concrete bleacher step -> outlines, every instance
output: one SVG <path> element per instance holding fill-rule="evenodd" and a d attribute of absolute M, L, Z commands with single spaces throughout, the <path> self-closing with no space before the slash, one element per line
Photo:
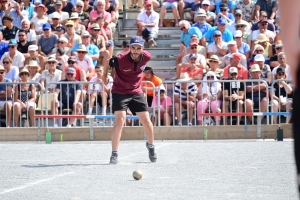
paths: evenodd
<path fill-rule="evenodd" d="M 160 28 L 158 32 L 158 38 L 174 38 L 178 39 L 180 38 L 181 30 L 178 28 Z M 137 28 L 131 27 L 133 28 L 123 28 L 119 34 L 119 38 L 121 36 L 132 36 L 136 35 L 137 31 Z"/>
<path fill-rule="evenodd" d="M 170 48 L 173 48 L 179 50 L 180 45 L 180 41 L 179 38 L 161 38 L 163 37 L 155 39 L 155 40 L 157 43 L 157 48 L 154 49 L 161 48 L 167 48 L 172 50 L 174 50 Z M 117 47 L 121 47 L 123 40 L 125 40 L 129 41 L 130 39 L 133 35 L 132 36 L 124 37 L 119 37 L 118 40 L 115 40 L 115 46 Z"/>
<path fill-rule="evenodd" d="M 123 15 L 125 19 L 137 19 L 138 14 L 143 10 L 141 9 L 125 9 L 127 10 L 123 11 Z M 174 19 L 174 17 L 172 11 L 173 10 L 168 9 L 166 15 L 165 14 L 165 19 Z M 185 9 L 184 15 L 184 19 L 189 19 L 190 17 L 189 10 L 191 9 Z M 156 9 L 155 11 L 159 14 L 160 13 L 160 9 Z"/>
<path fill-rule="evenodd" d="M 174 59 L 172 60 L 167 60 L 163 61 L 151 60 L 147 63 L 147 67 L 148 66 L 152 67 L 155 70 L 174 70 L 176 65 L 176 60 Z"/>

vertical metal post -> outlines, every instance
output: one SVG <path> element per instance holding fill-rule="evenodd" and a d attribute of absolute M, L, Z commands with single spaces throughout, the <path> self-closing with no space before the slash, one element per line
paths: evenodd
<path fill-rule="evenodd" d="M 261 116 L 259 114 L 257 117 L 257 138 L 261 138 L 261 118 L 260 120 Z"/>
<path fill-rule="evenodd" d="M 90 140 L 94 140 L 94 126 L 93 119 L 91 118 L 89 119 L 90 127 Z"/>

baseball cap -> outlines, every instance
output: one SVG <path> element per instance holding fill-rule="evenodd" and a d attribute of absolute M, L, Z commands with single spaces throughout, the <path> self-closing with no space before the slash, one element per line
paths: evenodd
<path fill-rule="evenodd" d="M 49 29 L 47 30 L 51 29 L 51 25 L 48 23 L 44 24 L 43 23 L 42 29 L 44 30 Z"/>
<path fill-rule="evenodd" d="M 265 59 L 264 56 L 262 54 L 258 54 L 254 57 L 254 61 L 263 61 L 264 63 Z"/>
<path fill-rule="evenodd" d="M 31 45 L 28 47 L 28 51 L 37 51 L 38 50 L 38 46 L 36 45 Z"/>
<path fill-rule="evenodd" d="M 238 73 L 238 71 L 236 67 L 230 67 L 229 70 L 229 74 L 236 73 Z"/>
<path fill-rule="evenodd" d="M 69 72 L 71 72 L 76 73 L 76 72 L 75 68 L 71 67 L 69 67 L 64 71 Z"/>
<path fill-rule="evenodd" d="M 232 40 L 233 41 L 229 41 L 227 44 L 227 46 L 232 45 L 237 45 L 236 41 Z"/>
<path fill-rule="evenodd" d="M 238 30 L 236 30 L 234 34 L 234 37 L 242 37 L 242 31 Z"/>
<path fill-rule="evenodd" d="M 57 12 L 55 12 L 52 14 L 52 18 L 56 18 L 61 19 L 61 15 Z"/>
<path fill-rule="evenodd" d="M 251 67 L 250 72 L 256 72 L 261 71 L 261 70 L 258 64 L 253 64 Z"/>
<path fill-rule="evenodd" d="M 17 45 L 17 41 L 14 39 L 10 39 L 8 45 L 11 46 L 16 46 Z"/>
<path fill-rule="evenodd" d="M 88 31 L 84 31 L 81 36 L 81 37 L 88 36 L 90 37 L 90 35 Z"/>
<path fill-rule="evenodd" d="M 197 47 L 198 45 L 199 44 L 195 42 L 191 42 L 193 43 L 190 43 L 190 46 L 196 45 Z"/>
<path fill-rule="evenodd" d="M 235 14 L 241 14 L 242 16 L 242 10 L 238 9 L 236 11 L 235 9 Z"/>
<path fill-rule="evenodd" d="M 220 5 L 220 9 L 228 9 L 228 4 L 225 3 L 221 3 Z"/>
<path fill-rule="evenodd" d="M 66 37 L 62 36 L 59 38 L 59 41 L 64 41 L 62 42 L 68 43 L 68 39 Z"/>
<path fill-rule="evenodd" d="M 142 37 L 138 36 L 135 36 L 131 38 L 130 42 L 130 46 L 135 45 L 144 46 L 144 39 Z"/>
<path fill-rule="evenodd" d="M 78 19 L 79 17 L 78 13 L 77 12 L 73 12 L 70 17 L 69 19 Z"/>
<path fill-rule="evenodd" d="M 237 53 L 231 53 L 233 54 L 229 55 L 229 58 L 234 58 L 240 60 L 241 60 L 241 56 Z"/>
<path fill-rule="evenodd" d="M 153 68 L 149 66 L 146 66 L 143 71 L 145 72 L 148 71 L 152 72 L 153 76 L 154 75 Z"/>
<path fill-rule="evenodd" d="M 196 55 L 198 54 L 191 54 L 190 53 L 189 58 L 196 58 L 196 60 L 198 56 Z"/>
<path fill-rule="evenodd" d="M 222 33 L 218 30 L 214 31 L 214 35 L 213 33 L 214 37 L 216 35 L 222 35 Z"/>
<path fill-rule="evenodd" d="M 122 42 L 122 46 L 126 46 L 129 45 L 129 42 L 125 40 Z"/>
<path fill-rule="evenodd" d="M 276 73 L 283 72 L 285 73 L 285 69 L 281 67 L 278 67 L 276 71 Z"/>
<path fill-rule="evenodd" d="M 210 1 L 206 0 L 203 0 L 201 4 L 201 5 L 205 4 L 203 5 L 210 5 Z"/>
<path fill-rule="evenodd" d="M 62 5 L 62 1 L 61 0 L 57 0 L 55 4 L 56 5 Z"/>
<path fill-rule="evenodd" d="M 58 62 L 55 57 L 55 55 L 52 55 L 48 57 L 47 62 L 52 61 Z"/>
<path fill-rule="evenodd" d="M 91 29 L 100 30 L 100 27 L 98 23 L 93 23 L 91 27 Z"/>
<path fill-rule="evenodd" d="M 74 21 L 70 20 L 66 22 L 65 26 L 70 25 L 74 26 Z"/>
<path fill-rule="evenodd" d="M 226 24 L 226 20 L 222 18 L 219 18 L 218 21 L 219 24 Z"/>

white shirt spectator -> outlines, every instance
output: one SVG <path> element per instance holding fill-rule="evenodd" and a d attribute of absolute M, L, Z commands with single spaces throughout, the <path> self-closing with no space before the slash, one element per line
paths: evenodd
<path fill-rule="evenodd" d="M 213 43 L 207 46 L 207 53 L 211 53 L 217 54 L 221 53 L 219 52 L 217 47 L 215 43 Z M 222 49 L 224 49 L 228 50 L 228 47 L 226 42 L 222 41 Z"/>
<path fill-rule="evenodd" d="M 142 11 L 142 12 L 138 14 L 137 20 L 142 21 L 142 22 L 147 24 L 148 23 L 154 23 L 155 21 L 156 25 L 153 27 L 147 27 L 146 25 L 146 29 L 149 31 L 154 31 L 158 32 L 159 15 L 158 13 L 153 10 L 152 11 L 152 12 L 150 16 L 148 18 L 148 14 L 147 16 L 146 11 Z"/>
<path fill-rule="evenodd" d="M 237 22 L 233 21 L 229 23 L 228 23 L 226 27 L 233 35 L 236 31 L 236 23 Z M 249 23 L 247 22 L 246 21 L 247 25 L 245 31 L 245 32 L 250 33 L 251 33 L 251 27 Z"/>
<path fill-rule="evenodd" d="M 56 84 L 52 84 L 50 83 L 59 82 L 61 80 L 61 76 L 62 72 L 61 70 L 57 70 L 57 68 L 54 72 L 53 76 L 50 76 L 50 74 L 48 70 L 44 70 L 41 75 L 40 79 L 41 81 L 44 80 L 45 82 L 45 87 L 50 88 L 48 89 L 52 89 L 56 88 Z"/>
<path fill-rule="evenodd" d="M 42 27 L 44 23 L 45 24 L 48 23 L 48 17 L 46 16 L 45 15 L 43 19 L 36 18 L 38 17 L 36 16 L 32 18 L 31 21 L 34 25 L 35 31 L 43 31 Z"/>
<path fill-rule="evenodd" d="M 291 80 L 292 79 L 290 67 L 289 65 L 286 65 L 285 72 L 287 76 L 287 78 L 285 79 Z M 272 73 L 274 78 L 274 74 L 275 75 L 277 70 L 280 66 L 281 65 L 278 66 L 274 68 L 273 67 Z"/>
<path fill-rule="evenodd" d="M 61 15 L 61 22 L 64 20 L 68 20 L 69 18 L 69 13 L 65 12 L 63 12 L 59 15 Z M 52 23 L 52 17 L 53 13 L 49 15 L 48 16 L 48 22 Z"/>
<path fill-rule="evenodd" d="M 86 55 L 85 56 L 84 58 L 81 62 L 78 57 L 77 55 L 76 58 L 78 63 L 78 67 L 79 67 L 85 71 L 86 73 L 87 74 L 88 74 L 88 70 L 91 68 L 95 68 L 93 64 L 92 58 L 90 56 Z"/>
<path fill-rule="evenodd" d="M 197 63 L 199 63 L 205 66 L 206 66 L 206 59 L 203 55 L 199 54 L 197 54 L 196 64 Z M 190 54 L 188 54 L 182 58 L 182 63 L 188 63 L 189 62 L 189 58 Z"/>
<path fill-rule="evenodd" d="M 29 32 L 27 34 L 27 40 L 28 42 L 37 41 L 36 34 L 34 30 L 30 29 L 29 28 Z M 15 37 L 16 41 L 19 42 L 19 37 L 18 36 L 19 30 L 18 30 Z"/>
<path fill-rule="evenodd" d="M 15 66 L 19 68 L 23 68 L 24 67 L 24 63 L 25 59 L 24 55 L 18 51 L 16 51 L 15 55 L 12 59 L 12 66 Z M 6 57 L 10 57 L 9 52 L 5 52 L 1 58 L 0 64 L 3 66 L 3 59 Z"/>
<path fill-rule="evenodd" d="M 274 41 L 275 36 L 274 32 L 267 30 L 266 29 L 265 35 L 268 37 L 273 39 Z M 256 40 L 256 38 L 257 38 L 259 34 L 261 34 L 260 30 L 259 29 L 252 32 L 252 40 Z"/>
<path fill-rule="evenodd" d="M 107 85 L 105 86 L 108 87 L 111 91 L 113 83 L 113 78 L 111 76 L 107 76 L 107 77 L 109 81 Z M 99 84 L 99 86 L 98 90 L 94 90 L 90 89 L 90 86 L 88 92 L 88 94 L 90 94 L 94 91 L 101 92 L 103 91 L 103 88 L 101 84 Z M 96 77 L 98 76 L 94 77 L 89 81 L 92 82 L 98 82 L 98 77 Z M 93 84 L 89 84 L 89 86 L 92 85 Z"/>

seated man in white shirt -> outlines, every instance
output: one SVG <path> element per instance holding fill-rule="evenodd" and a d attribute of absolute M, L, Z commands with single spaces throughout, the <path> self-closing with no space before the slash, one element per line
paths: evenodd
<path fill-rule="evenodd" d="M 223 41 L 222 37 L 222 33 L 218 30 L 216 30 L 213 35 L 214 39 L 215 42 L 207 46 L 207 57 L 210 57 L 215 54 L 216 55 L 220 58 L 221 58 L 225 55 L 226 55 L 228 50 L 227 43 Z"/>
<path fill-rule="evenodd" d="M 35 44 L 37 43 L 36 34 L 34 30 L 30 29 L 30 21 L 27 19 L 23 19 L 21 22 L 21 26 L 22 26 L 21 28 L 27 31 L 27 41 L 29 42 L 33 42 L 31 43 Z M 19 42 L 19 38 L 18 36 L 19 30 L 18 30 L 15 37 L 16 41 Z"/>
<path fill-rule="evenodd" d="M 148 43 L 149 47 L 155 47 L 156 45 L 156 41 L 155 43 L 154 38 L 157 38 L 158 32 L 159 14 L 153 10 L 152 0 L 146 0 L 144 4 L 144 6 L 145 10 L 140 13 L 138 15 L 136 24 L 138 28 L 137 33 L 138 36 L 142 36 Z"/>
<path fill-rule="evenodd" d="M 228 50 L 228 54 L 227 54 L 222 58 L 222 62 L 219 66 L 220 68 L 224 68 L 229 65 L 230 65 L 230 57 L 232 53 L 236 53 L 240 55 L 241 59 L 240 62 L 242 66 L 246 68 L 247 66 L 247 60 L 245 55 L 238 52 L 237 43 L 236 41 L 231 41 L 227 43 Z"/>
<path fill-rule="evenodd" d="M 277 70 L 280 66 L 281 67 L 285 69 L 285 74 L 286 72 L 287 78 L 285 79 L 291 80 L 292 76 L 291 77 L 291 72 L 290 67 L 287 63 L 286 58 L 286 54 L 284 52 L 280 52 L 278 55 L 278 59 L 279 65 L 277 67 L 273 68 L 272 73 L 274 77 L 277 72 Z"/>
<path fill-rule="evenodd" d="M 259 34 L 263 33 L 264 34 L 269 38 L 271 45 L 273 42 L 275 37 L 275 33 L 267 29 L 268 25 L 268 22 L 266 21 L 260 21 L 258 24 L 259 29 L 252 32 L 252 41 L 256 40 Z"/>
<path fill-rule="evenodd" d="M 96 76 L 89 81 L 95 83 L 93 84 L 89 84 L 89 88 L 88 93 L 90 95 L 89 108 L 88 115 L 91 115 L 92 113 L 93 107 L 96 100 L 97 98 L 97 101 L 102 108 L 102 112 L 101 115 L 106 115 L 106 113 L 107 103 L 111 105 L 111 103 L 110 94 L 113 82 L 113 78 L 110 76 L 107 77 L 107 81 L 105 84 L 102 80 L 103 72 L 103 66 L 96 66 L 95 69 Z M 99 113 L 95 112 L 97 113 L 95 114 L 101 114 Z"/>

